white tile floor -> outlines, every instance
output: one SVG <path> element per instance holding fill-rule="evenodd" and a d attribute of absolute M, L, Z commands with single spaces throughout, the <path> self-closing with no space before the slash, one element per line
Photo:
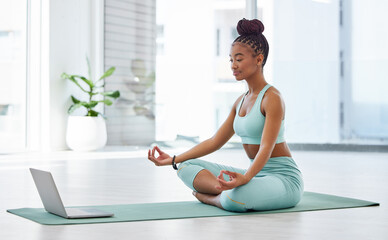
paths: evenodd
<path fill-rule="evenodd" d="M 304 174 L 305 190 L 344 196 L 379 202 L 382 206 L 374 207 L 308 212 L 259 215 L 187 219 L 101 224 L 57 226 L 46 226 L 6 213 L 6 209 L 26 207 L 42 207 L 39 197 L 27 168 L 32 167 L 50 170 L 53 174 L 66 205 L 97 205 L 148 202 L 179 201 L 194 200 L 190 190 L 180 182 L 171 167 L 156 167 L 146 160 L 147 148 L 111 148 L 101 152 L 83 153 L 67 152 L 0 155 L 0 239 L 94 239 L 186 239 L 341 239 L 388 239 L 388 153 L 330 152 L 308 152 L 296 151 L 292 154 Z M 241 150 L 222 150 L 205 158 L 211 161 L 221 162 L 241 167 L 247 166 L 248 161 Z M 167 151 L 175 154 L 181 151 L 176 149 Z"/>

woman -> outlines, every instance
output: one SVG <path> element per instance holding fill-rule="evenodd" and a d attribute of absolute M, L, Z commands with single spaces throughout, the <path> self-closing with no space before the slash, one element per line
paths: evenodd
<path fill-rule="evenodd" d="M 193 190 L 193 195 L 200 201 L 230 211 L 244 212 L 251 210 L 269 210 L 293 207 L 299 202 L 303 193 L 303 182 L 301 174 L 291 156 L 290 151 L 284 139 L 284 128 L 285 106 L 282 98 L 278 90 L 267 83 L 263 74 L 263 68 L 266 62 L 269 48 L 267 40 L 262 33 L 264 29 L 262 22 L 256 19 L 252 20 L 243 19 L 238 22 L 237 29 L 240 36 L 233 42 L 230 53 L 231 68 L 237 81 L 245 80 L 248 85 L 248 91 L 236 100 L 228 117 L 213 137 L 202 142 L 183 154 L 171 157 L 156 146 L 148 152 L 148 159 L 158 166 L 172 165 L 183 182 Z M 197 159 L 218 150 L 235 134 L 240 136 L 247 155 L 251 162 L 250 167 L 246 170 L 221 165 Z M 180 163 L 178 168 L 176 163 Z M 155 153 L 159 154 L 158 158 Z"/>

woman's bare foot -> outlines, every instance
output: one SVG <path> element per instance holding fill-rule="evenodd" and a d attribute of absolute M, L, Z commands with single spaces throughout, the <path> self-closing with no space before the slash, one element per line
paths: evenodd
<path fill-rule="evenodd" d="M 207 194 L 201 193 L 194 191 L 191 193 L 201 202 L 205 204 L 212 205 L 220 208 L 223 209 L 223 208 L 220 202 L 220 194 L 216 195 Z"/>

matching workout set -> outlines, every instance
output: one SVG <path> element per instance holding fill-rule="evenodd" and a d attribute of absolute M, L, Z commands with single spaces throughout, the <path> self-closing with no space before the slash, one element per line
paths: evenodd
<path fill-rule="evenodd" d="M 270 159 L 259 173 L 246 184 L 230 190 L 224 191 L 221 194 L 220 201 L 223 208 L 228 211 L 243 212 L 254 210 L 258 211 L 279 209 L 293 207 L 300 201 L 303 194 L 303 182 L 302 175 L 295 162 L 291 157 L 276 157 Z M 234 130 L 237 135 L 241 137 L 243 144 L 260 144 L 265 121 L 265 116 L 261 113 L 260 108 L 263 97 L 265 93 L 272 85 L 267 84 L 260 92 L 250 112 L 243 116 L 239 116 L 239 111 L 244 100 L 245 95 L 241 100 L 236 110 L 236 114 L 233 125 Z M 206 169 L 216 176 L 223 170 L 245 174 L 246 170 L 218 164 L 198 159 L 191 159 L 179 164 L 177 174 L 186 185 L 194 191 L 193 182 L 197 174 L 202 170 Z M 284 142 L 284 121 L 283 119 L 276 143 Z M 254 159 L 250 159 L 251 163 Z M 224 173 L 224 178 L 227 177 Z"/>

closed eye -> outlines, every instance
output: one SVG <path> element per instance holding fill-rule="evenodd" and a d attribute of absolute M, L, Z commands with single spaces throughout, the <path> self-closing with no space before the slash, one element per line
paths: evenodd
<path fill-rule="evenodd" d="M 243 59 L 236 59 L 235 61 L 239 62 L 243 61 Z M 233 62 L 233 59 L 228 60 L 231 62 Z"/>

